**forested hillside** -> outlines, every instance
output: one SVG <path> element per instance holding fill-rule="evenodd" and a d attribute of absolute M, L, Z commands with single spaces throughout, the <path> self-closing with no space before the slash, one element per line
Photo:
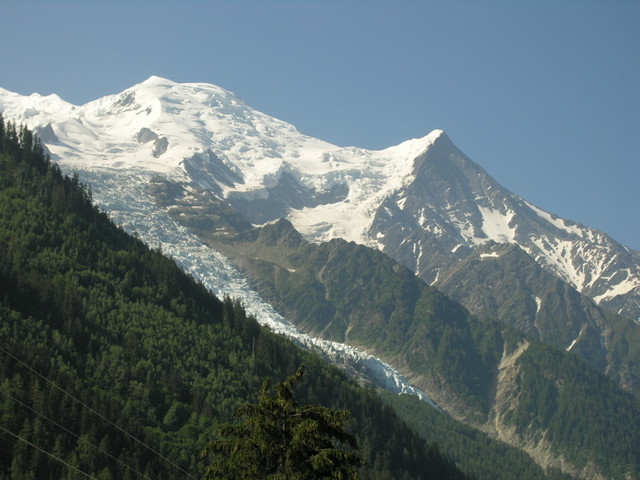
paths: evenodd
<path fill-rule="evenodd" d="M 173 261 L 121 231 L 91 203 L 91 190 L 74 178 L 65 177 L 44 153 L 30 131 L 6 124 L 0 121 L 0 478 L 23 479 L 120 478 L 201 478 L 208 461 L 199 454 L 219 424 L 229 422 L 234 409 L 255 398 L 263 378 L 283 379 L 304 362 L 308 372 L 298 391 L 301 403 L 319 403 L 352 411 L 347 427 L 357 438 L 364 461 L 362 479 L 422 478 L 461 479 L 465 476 L 449 461 L 404 424 L 372 393 L 356 386 L 334 368 L 260 327 L 235 301 L 217 299 L 178 268 Z"/>
<path fill-rule="evenodd" d="M 590 298 L 580 293 L 573 287 L 539 266 L 533 258 L 517 245 L 488 242 L 439 276 L 434 286 L 465 306 L 477 318 L 494 318 L 511 325 L 553 347 L 570 350 L 588 362 L 592 366 L 616 381 L 621 386 L 640 398 L 640 331 L 632 321 L 596 305 Z"/>

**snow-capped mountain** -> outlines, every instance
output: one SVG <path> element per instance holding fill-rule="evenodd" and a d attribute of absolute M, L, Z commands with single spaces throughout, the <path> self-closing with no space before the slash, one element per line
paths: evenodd
<path fill-rule="evenodd" d="M 467 257 L 473 249 L 490 241 L 519 245 L 525 251 L 540 265 L 601 305 L 634 319 L 640 318 L 640 253 L 626 248 L 602 232 L 565 220 L 540 209 L 502 187 L 480 167 L 460 152 L 446 135 L 442 134 L 414 162 L 414 167 L 409 181 L 386 197 L 377 210 L 368 231 L 369 237 L 377 240 L 381 249 L 400 262 L 410 267 L 429 283 L 438 285 L 439 274 L 457 262 Z"/>
<path fill-rule="evenodd" d="M 64 166 L 86 169 L 127 169 L 165 174 L 174 178 L 194 182 L 226 198 L 254 223 L 263 223 L 290 214 L 301 231 L 318 240 L 339 237 L 366 243 L 366 231 L 373 212 L 387 194 L 399 188 L 412 169 L 412 161 L 442 132 L 434 132 L 422 139 L 412 140 L 383 151 L 370 151 L 358 148 L 342 148 L 301 134 L 291 125 L 253 110 L 230 92 L 208 84 L 178 84 L 156 77 L 151 78 L 117 95 L 108 96 L 79 107 L 68 104 L 56 96 L 42 97 L 36 94 L 26 97 L 0 90 L 0 106 L 6 119 L 25 124 L 38 132 L 54 157 Z"/>
<path fill-rule="evenodd" d="M 23 96 L 0 89 L 0 111 L 6 121 L 24 124 L 35 131 L 65 173 L 78 172 L 81 180 L 89 184 L 94 200 L 123 228 L 174 258 L 181 266 L 217 294 L 239 298 L 261 323 L 322 354 L 356 375 L 393 391 L 414 393 L 427 402 L 436 399 L 446 411 L 464 414 L 463 401 L 451 406 L 451 390 L 408 368 L 407 352 L 386 357 L 375 349 L 371 350 L 397 366 L 407 377 L 380 359 L 353 346 L 311 337 L 296 328 L 265 302 L 232 261 L 215 248 L 219 239 L 250 237 L 255 227 L 286 217 L 306 239 L 319 242 L 339 237 L 381 250 L 454 298 L 480 296 L 489 303 L 515 298 L 513 285 L 529 304 L 529 316 L 516 314 L 512 324 L 528 333 L 560 318 L 553 302 L 569 302 L 563 327 L 546 331 L 559 340 L 552 344 L 579 354 L 633 392 L 638 392 L 638 326 L 625 318 L 612 318 L 558 279 L 565 281 L 597 303 L 634 319 L 640 318 L 640 253 L 627 249 L 603 233 L 548 214 L 508 191 L 459 151 L 442 130 L 375 152 L 353 147 L 344 148 L 301 134 L 293 126 L 252 109 L 232 93 L 207 83 L 178 84 L 155 76 L 138 85 L 81 106 L 72 105 L 56 96 Z M 511 349 L 496 348 L 496 384 L 489 382 L 500 400 L 487 418 L 498 433 L 508 431 L 498 427 L 500 415 L 518 401 L 518 358 L 528 350 L 528 340 Z M 378 267 L 384 254 L 335 240 L 324 264 L 337 258 L 338 247 L 356 250 Z M 283 263 L 276 272 L 293 275 L 297 266 Z M 240 252 L 251 260 L 262 261 L 257 250 Z M 395 264 L 392 270 L 416 280 L 409 271 Z M 519 268 L 514 283 L 507 277 L 511 268 Z M 504 437 L 520 447 L 534 449 L 511 437 Z M 424 345 L 418 341 L 414 350 L 426 355 Z M 470 284 L 479 279 L 487 280 L 482 288 Z M 271 256 L 282 256 L 282 249 L 271 249 Z M 378 323 L 386 328 L 386 318 L 381 314 Z M 354 261 L 350 270 L 357 271 L 361 264 Z M 461 318 L 468 314 L 458 305 Z M 350 324 L 343 337 L 348 341 Z M 453 320 L 442 314 L 438 320 Z"/>
<path fill-rule="evenodd" d="M 199 186 L 226 200 L 254 225 L 286 217 L 309 239 L 320 241 L 338 237 L 377 247 L 417 272 L 426 281 L 437 284 L 439 272 L 468 255 L 473 248 L 488 241 L 518 244 L 543 267 L 552 272 L 598 303 L 637 320 L 640 316 L 640 254 L 619 244 L 602 232 L 567 221 L 541 210 L 500 186 L 481 168 L 461 153 L 441 130 L 384 150 L 372 151 L 354 147 L 343 148 L 299 133 L 292 125 L 256 111 L 232 93 L 214 85 L 199 83 L 179 84 L 163 78 L 153 77 L 118 94 L 107 96 L 81 106 L 72 105 L 56 96 L 23 96 L 0 89 L 0 109 L 6 119 L 34 128 L 57 161 L 67 170 L 160 174 L 176 181 Z"/>
<path fill-rule="evenodd" d="M 224 256 L 199 240 L 197 236 L 172 218 L 163 206 L 158 204 L 149 186 L 158 181 L 159 176 L 192 184 L 190 191 L 203 191 L 201 185 L 220 194 L 217 182 L 226 183 L 221 178 L 243 179 L 219 161 L 211 149 L 201 153 L 202 146 L 189 146 L 197 121 L 181 120 L 172 125 L 170 116 L 163 116 L 164 106 L 147 88 L 159 95 L 157 85 L 179 85 L 153 76 L 142 84 L 121 94 L 78 107 L 68 104 L 55 95 L 44 97 L 36 94 L 25 97 L 0 89 L 0 112 L 6 120 L 26 125 L 35 130 L 54 158 L 67 173 L 77 172 L 83 181 L 91 186 L 93 198 L 110 216 L 114 222 L 152 246 L 158 246 L 182 267 L 218 296 L 228 296 L 241 299 L 247 311 L 272 330 L 285 335 L 304 347 L 316 351 L 355 376 L 393 392 L 414 394 L 427 403 L 436 406 L 425 393 L 408 382 L 390 365 L 372 355 L 351 346 L 310 336 L 302 332 L 280 315 L 252 289 L 248 282 Z M 256 115 L 249 123 L 261 130 L 270 130 L 269 123 L 280 124 L 301 138 L 294 128 L 250 109 L 228 92 L 210 85 L 194 86 L 188 90 L 204 95 L 223 95 L 231 105 L 240 105 L 233 117 Z M 139 126 L 140 105 L 134 98 L 141 98 L 143 115 L 150 115 L 155 105 L 161 123 L 166 121 L 173 135 L 157 134 L 148 127 L 141 126 L 131 142 L 123 132 L 127 130 L 116 112 L 124 113 L 133 129 Z M 222 108 L 215 113 L 224 119 L 216 128 L 224 129 L 228 108 Z M 174 156 L 164 154 L 168 149 L 170 137 Z M 168 104 L 178 104 L 179 100 L 169 97 Z M 238 127 L 237 135 L 242 136 L 245 128 Z M 190 158 L 179 159 L 186 151 Z M 192 111 L 202 107 L 191 104 Z M 117 136 L 118 128 L 122 128 L 121 137 Z M 141 122 L 151 127 L 156 124 Z"/>

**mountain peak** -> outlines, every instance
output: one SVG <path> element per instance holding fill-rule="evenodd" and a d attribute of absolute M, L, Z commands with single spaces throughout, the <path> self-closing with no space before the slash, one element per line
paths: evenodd
<path fill-rule="evenodd" d="M 428 138 L 434 141 L 439 138 L 443 136 L 447 136 L 444 130 L 440 129 L 435 129 L 432 131 L 425 137 L 423 138 Z"/>
<path fill-rule="evenodd" d="M 215 106 L 216 102 L 212 99 L 224 99 L 224 101 L 238 105 L 242 104 L 247 108 L 249 108 L 236 94 L 214 84 L 201 82 L 195 82 L 181 83 L 159 76 L 153 75 L 142 82 L 124 91 L 127 92 L 133 90 L 148 90 L 159 96 L 165 96 L 167 91 L 180 102 L 189 101 L 196 103 L 202 103 L 206 106 Z"/>
<path fill-rule="evenodd" d="M 141 83 L 143 85 L 174 85 L 177 83 L 175 82 L 166 78 L 154 75 L 152 75 Z"/>
<path fill-rule="evenodd" d="M 0 88 L 0 110 L 6 120 L 26 125 L 30 128 L 42 127 L 53 121 L 60 115 L 64 116 L 70 114 L 76 107 L 64 100 L 56 94 L 43 95 L 39 93 L 32 93 L 31 95 L 25 96 Z"/>
<path fill-rule="evenodd" d="M 267 245 L 274 246 L 278 244 L 284 244 L 290 248 L 296 248 L 306 242 L 289 220 L 282 218 L 273 223 L 268 224 L 262 227 L 259 234 L 260 241 Z"/>

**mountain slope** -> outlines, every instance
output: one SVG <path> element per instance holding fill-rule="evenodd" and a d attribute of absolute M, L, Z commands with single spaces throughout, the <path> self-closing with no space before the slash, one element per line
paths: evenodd
<path fill-rule="evenodd" d="M 352 411 L 348 429 L 357 435 L 365 463 L 360 474 L 369 479 L 419 478 L 462 479 L 467 478 L 434 447 L 429 447 L 370 391 L 364 390 L 315 356 L 263 328 L 232 299 L 220 300 L 176 266 L 175 262 L 114 226 L 90 201 L 91 192 L 75 178 L 63 177 L 56 165 L 50 163 L 28 131 L 6 130 L 0 115 L 0 357 L 0 478 L 74 479 L 82 473 L 93 478 L 200 478 L 206 462 L 199 454 L 218 424 L 229 422 L 236 407 L 255 399 L 264 376 L 282 379 L 304 362 L 308 373 L 297 394 L 302 403 L 319 403 Z"/>
<path fill-rule="evenodd" d="M 460 152 L 446 135 L 442 135 L 421 155 L 415 159 L 411 181 L 385 199 L 377 210 L 368 235 L 377 239 L 383 251 L 415 271 L 428 282 L 437 284 L 439 274 L 467 256 L 476 247 L 490 241 L 501 243 L 517 244 L 540 265 L 598 303 L 628 317 L 638 318 L 639 268 L 640 254 L 617 243 L 603 233 L 562 219 L 542 211 L 502 187 L 481 168 Z"/>
<path fill-rule="evenodd" d="M 378 247 L 432 283 L 440 271 L 467 255 L 473 248 L 489 240 L 517 244 L 542 266 L 600 304 L 632 319 L 640 318 L 640 254 L 619 244 L 601 232 L 562 219 L 542 211 L 504 189 L 456 148 L 442 130 L 381 151 L 339 147 L 301 134 L 291 125 L 253 110 L 232 93 L 210 84 L 179 84 L 157 77 L 119 93 L 76 107 L 55 96 L 42 97 L 36 94 L 26 97 L 0 89 L 0 109 L 8 120 L 23 122 L 38 131 L 56 160 L 68 169 L 160 173 L 180 181 L 197 185 L 230 202 L 250 223 L 259 224 L 286 216 L 305 237 L 319 241 L 338 237 Z M 427 260 L 421 252 L 431 252 Z"/>
<path fill-rule="evenodd" d="M 374 249 L 337 239 L 317 245 L 306 242 L 285 219 L 245 233 L 216 246 L 229 256 L 250 279 L 260 293 L 301 329 L 313 335 L 358 346 L 399 367 L 402 373 L 451 415 L 526 451 L 545 467 L 555 465 L 582 478 L 618 478 L 625 475 L 626 463 L 636 464 L 635 448 L 625 446 L 638 442 L 636 427 L 640 421 L 640 406 L 634 398 L 615 387 L 612 381 L 588 366 L 572 354 L 546 346 L 496 322 L 482 322 L 472 317 L 458 304 L 418 279 L 414 274 Z M 604 444 L 618 445 L 609 453 L 603 452 Z"/>
<path fill-rule="evenodd" d="M 635 351 L 629 351 L 627 345 L 640 345 L 640 331 L 630 322 L 594 304 L 592 300 L 576 291 L 573 287 L 538 266 L 534 260 L 515 244 L 499 244 L 488 242 L 474 250 L 471 254 L 439 275 L 436 285 L 439 289 L 466 306 L 473 314 L 482 318 L 496 318 L 542 340 L 546 344 L 576 353 L 597 369 L 608 374 L 628 390 L 638 393 L 638 376 L 631 372 L 636 371 L 640 358 Z"/>
<path fill-rule="evenodd" d="M 427 287 L 407 269 L 396 264 L 381 253 L 369 248 L 340 240 L 335 240 L 317 245 L 306 242 L 285 219 L 233 239 L 228 245 L 218 245 L 251 280 L 261 294 L 301 329 L 315 336 L 362 347 L 400 368 L 417 385 L 450 410 L 457 404 L 462 415 L 486 415 L 493 368 L 491 348 L 481 353 L 475 343 L 468 313 L 435 289 Z"/>

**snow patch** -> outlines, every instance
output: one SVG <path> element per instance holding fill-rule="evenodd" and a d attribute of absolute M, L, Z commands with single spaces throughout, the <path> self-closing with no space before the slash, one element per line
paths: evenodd
<path fill-rule="evenodd" d="M 515 235 L 516 231 L 515 227 L 511 227 L 510 224 L 515 214 L 513 210 L 508 210 L 506 214 L 501 213 L 499 210 L 487 208 L 482 206 L 477 206 L 483 218 L 482 230 L 488 238 L 499 243 L 515 243 Z"/>
<path fill-rule="evenodd" d="M 566 351 L 571 351 L 571 350 L 577 342 L 579 338 L 579 337 L 575 339 L 574 339 L 571 343 L 566 349 Z"/>
<path fill-rule="evenodd" d="M 418 246 L 419 252 L 417 256 L 416 265 L 416 270 L 419 271 L 420 271 L 420 267 L 422 260 L 424 252 L 423 251 L 423 247 L 421 243 Z"/>
<path fill-rule="evenodd" d="M 440 270 L 436 270 L 436 275 L 434 279 L 430 284 L 430 286 L 434 286 L 437 282 L 439 278 Z"/>
<path fill-rule="evenodd" d="M 457 244 L 456 246 L 451 249 L 451 253 L 456 253 L 459 249 L 465 247 L 461 244 Z"/>
<path fill-rule="evenodd" d="M 475 229 L 472 223 L 468 221 L 460 221 L 456 219 L 453 215 L 450 215 L 449 219 L 455 226 L 458 230 L 461 236 L 465 241 L 468 245 L 477 246 L 483 244 L 488 240 L 485 238 L 481 238 L 477 237 L 475 233 Z"/>
<path fill-rule="evenodd" d="M 570 225 L 567 221 L 556 216 L 548 213 L 531 204 L 525 201 L 523 202 L 539 216 L 557 228 L 564 231 L 569 234 L 575 234 L 573 235 L 583 236 L 586 230 L 581 228 L 576 225 Z"/>
<path fill-rule="evenodd" d="M 636 288 L 640 288 L 640 281 L 632 276 L 630 269 L 621 270 L 627 273 L 627 278 L 617 284 L 612 285 L 609 289 L 602 294 L 592 298 L 597 303 L 617 297 L 617 296 L 626 294 L 632 291 Z"/>
<path fill-rule="evenodd" d="M 584 331 L 584 327 L 583 329 L 581 329 L 578 335 L 570 344 L 565 350 L 568 352 L 572 350 L 573 346 L 574 347 L 581 337 Z"/>

